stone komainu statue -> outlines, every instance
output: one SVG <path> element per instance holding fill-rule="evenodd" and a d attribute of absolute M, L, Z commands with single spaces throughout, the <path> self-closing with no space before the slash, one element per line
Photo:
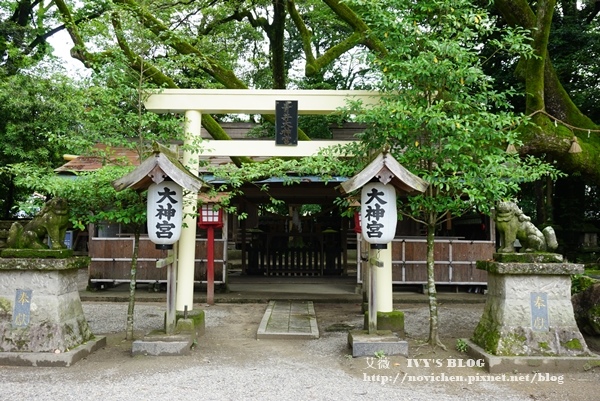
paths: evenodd
<path fill-rule="evenodd" d="M 500 234 L 501 246 L 498 253 L 508 253 L 515 252 L 514 243 L 517 238 L 521 242 L 523 252 L 539 252 L 552 251 L 556 249 L 558 245 L 555 233 L 552 227 L 548 226 L 542 232 L 532 223 L 530 217 L 526 216 L 514 202 L 501 202 L 497 205 L 495 219 L 497 228 Z"/>
<path fill-rule="evenodd" d="M 51 241 L 52 249 L 65 249 L 64 240 L 69 221 L 67 201 L 63 198 L 55 197 L 47 202 L 39 213 L 28 223 L 24 226 L 17 222 L 13 223 L 9 231 L 7 242 L 7 247 L 15 249 L 47 249 L 48 247 L 44 242 L 46 233 Z"/>

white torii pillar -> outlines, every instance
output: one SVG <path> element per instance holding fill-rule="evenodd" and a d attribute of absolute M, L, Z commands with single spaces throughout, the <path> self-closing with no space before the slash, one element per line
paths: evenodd
<path fill-rule="evenodd" d="M 183 225 L 181 235 L 178 244 L 178 254 L 179 258 L 177 267 L 176 311 L 192 311 L 193 307 L 195 259 L 196 235 L 196 221 L 195 217 L 198 193 L 188 192 L 184 199 L 183 211 L 184 215 Z M 200 140 L 201 130 L 201 112 L 196 110 L 187 110 L 185 113 L 185 121 L 184 126 L 185 133 L 183 157 L 182 164 L 197 177 L 199 168 L 199 159 L 198 154 L 190 150 L 195 143 Z"/>

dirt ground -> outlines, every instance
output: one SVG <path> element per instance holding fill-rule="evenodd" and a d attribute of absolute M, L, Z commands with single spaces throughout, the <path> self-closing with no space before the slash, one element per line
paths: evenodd
<path fill-rule="evenodd" d="M 456 350 L 456 339 L 471 337 L 483 310 L 483 304 L 441 305 L 439 311 L 442 339 L 448 350 L 434 349 L 423 343 L 428 334 L 428 310 L 425 304 L 394 305 L 405 313 L 407 339 L 409 343 L 409 358 L 394 356 L 352 358 L 347 339 L 347 328 L 362 328 L 363 317 L 358 304 L 342 304 L 314 303 L 321 336 L 318 340 L 256 340 L 256 332 L 267 304 L 218 304 L 214 306 L 200 305 L 196 308 L 205 308 L 207 317 L 206 334 L 199 339 L 191 357 L 134 358 L 130 357 L 131 343 L 123 340 L 123 333 L 108 334 L 108 346 L 77 364 L 84 373 L 89 368 L 117 373 L 114 368 L 116 359 L 124 362 L 130 371 L 139 369 L 148 372 L 180 367 L 187 364 L 226 364 L 232 366 L 252 366 L 253 362 L 270 358 L 285 358 L 298 366 L 326 368 L 345 372 L 358 380 L 373 382 L 373 386 L 394 386 L 407 389 L 411 388 L 459 397 L 466 394 L 483 399 L 492 392 L 497 395 L 506 394 L 515 399 L 597 401 L 600 388 L 600 366 L 588 371 L 546 375 L 536 372 L 517 372 L 507 375 L 520 382 L 488 382 L 489 375 L 465 354 Z M 156 319 L 159 314 L 139 307 L 142 314 L 137 320 Z M 600 342 L 588 341 L 595 353 L 600 353 Z M 156 305 L 157 311 L 164 305 Z"/>

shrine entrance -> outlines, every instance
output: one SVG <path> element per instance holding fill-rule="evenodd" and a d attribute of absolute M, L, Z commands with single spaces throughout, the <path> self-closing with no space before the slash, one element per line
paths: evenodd
<path fill-rule="evenodd" d="M 323 182 L 317 177 L 307 177 L 305 182 L 290 186 L 270 180 L 270 195 L 281 201 L 281 204 L 272 204 L 261 191 L 251 185 L 244 187 L 244 197 L 239 199 L 238 210 L 248 216 L 245 220 L 232 219 L 237 223 L 230 242 L 235 244 L 235 248 L 241 252 L 241 273 L 248 275 L 275 276 L 347 276 L 350 270 L 356 271 L 356 234 L 353 228 L 354 220 L 341 216 L 339 208 L 334 202 L 339 193 L 336 189 L 338 182 Z"/>
<path fill-rule="evenodd" d="M 282 210 L 273 210 L 255 183 L 244 186 L 244 195 L 235 201 L 240 211 L 249 214 L 246 220 L 238 220 L 232 216 L 224 229 L 227 247 L 233 244 L 241 253 L 243 273 L 249 275 L 313 275 L 318 276 L 343 275 L 348 267 L 348 249 L 356 243 L 358 235 L 351 229 L 353 223 L 341 217 L 332 200 L 341 194 L 334 188 L 341 182 L 322 182 L 313 177 L 302 177 L 299 184 L 290 186 L 275 182 L 269 182 L 270 194 L 286 203 Z M 274 115 L 277 102 L 297 102 L 297 114 L 332 114 L 345 107 L 348 101 L 361 101 L 364 108 L 379 102 L 380 94 L 367 91 L 301 90 L 233 90 L 167 89 L 149 96 L 145 102 L 145 109 L 159 113 L 169 112 L 184 113 L 186 138 L 184 145 L 183 164 L 196 174 L 199 169 L 198 151 L 195 147 L 201 138 L 203 114 L 253 114 Z M 485 277 L 478 276 L 474 268 L 476 260 L 485 259 L 493 253 L 495 244 L 493 224 L 475 214 L 446 225 L 447 234 L 436 238 L 436 281 L 451 284 L 485 284 Z M 316 154 L 320 148 L 346 143 L 350 141 L 304 140 L 289 144 L 266 140 L 214 140 L 207 136 L 201 143 L 200 158 L 223 163 L 231 162 L 231 157 L 302 157 Z M 392 249 L 393 284 L 422 284 L 425 277 L 425 243 L 422 228 L 407 222 L 398 226 Z M 196 263 L 203 255 L 196 255 L 196 222 L 191 218 L 185 221 L 178 247 L 179 253 L 177 300 L 177 311 L 192 304 Z M 191 209 L 184 209 L 184 214 L 193 217 L 197 194 L 190 194 L 187 204 L 192 205 Z M 361 275 L 360 246 L 356 246 L 357 281 L 362 282 Z M 305 205 L 318 205 L 318 209 L 308 212 Z M 227 256 L 223 256 L 225 269 Z M 210 182 L 204 175 L 203 180 Z"/>
<path fill-rule="evenodd" d="M 260 199 L 264 194 L 253 193 L 254 185 L 244 186 L 244 196 L 236 200 L 239 210 L 249 215 L 248 219 L 237 221 L 232 225 L 228 243 L 234 238 L 235 246 L 240 248 L 244 273 L 268 275 L 280 273 L 293 274 L 323 275 L 331 271 L 341 275 L 343 270 L 343 240 L 344 226 L 340 217 L 331 220 L 338 212 L 333 210 L 333 199 L 339 195 L 335 189 L 336 184 L 307 180 L 303 178 L 297 188 L 273 182 L 269 183 L 272 191 L 279 189 L 285 193 L 273 197 L 284 201 L 287 205 L 283 211 L 269 210 L 266 202 Z M 365 107 L 379 102 L 379 94 L 367 91 L 303 90 L 238 90 L 168 89 L 148 97 L 144 104 L 147 110 L 159 113 L 168 112 L 185 113 L 186 121 L 185 131 L 188 137 L 185 148 L 192 150 L 200 137 L 203 114 L 259 114 L 274 115 L 282 103 L 292 104 L 296 114 L 329 114 L 337 112 L 351 101 L 360 100 Z M 213 140 L 214 135 L 205 137 L 202 144 L 205 149 L 200 156 L 215 160 L 219 158 L 230 158 L 223 163 L 232 162 L 230 157 L 304 157 L 316 154 L 320 148 L 342 144 L 350 141 L 336 141 L 286 140 L 287 132 L 282 139 L 276 134 L 276 140 Z M 195 224 L 190 222 L 181 234 L 178 283 L 193 283 L 195 257 L 192 252 L 184 254 L 187 250 L 193 251 L 192 241 L 196 239 Z M 185 166 L 199 166 L 198 154 L 191 150 L 183 156 Z M 304 214 L 302 205 L 319 205 L 321 216 Z M 313 200 L 301 199 L 313 195 Z M 330 222 L 335 227 L 328 227 L 326 221 Z M 182 297 L 191 297 L 183 293 Z"/>

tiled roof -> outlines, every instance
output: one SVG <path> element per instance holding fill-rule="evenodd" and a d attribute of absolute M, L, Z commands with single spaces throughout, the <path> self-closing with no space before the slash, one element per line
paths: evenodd
<path fill-rule="evenodd" d="M 134 150 L 123 147 L 109 147 L 103 144 L 96 144 L 93 148 L 89 155 L 73 156 L 63 165 L 53 170 L 58 173 L 73 173 L 98 170 L 103 166 L 109 164 L 129 164 L 135 166 L 139 165 L 140 161 L 138 155 Z M 232 139 L 242 139 L 247 138 L 248 131 L 256 124 L 236 122 L 237 123 L 221 123 L 223 128 Z M 336 139 L 352 139 L 356 133 L 364 130 L 360 125 L 348 123 L 343 127 L 331 126 L 332 135 Z M 203 155 L 200 156 L 201 161 L 208 165 L 217 166 L 231 163 L 231 159 L 227 157 Z M 211 138 L 206 130 L 202 129 L 201 138 Z M 263 158 L 252 158 L 258 161 L 265 159 Z M 95 152 L 99 156 L 94 156 Z"/>
<path fill-rule="evenodd" d="M 56 173 L 72 173 L 98 170 L 103 166 L 109 164 L 120 164 L 139 165 L 139 158 L 137 152 L 128 148 L 120 147 L 109 147 L 103 144 L 96 144 L 91 150 L 90 155 L 78 156 L 72 157 L 68 162 L 54 170 Z M 93 155 L 98 153 L 98 156 Z"/>

